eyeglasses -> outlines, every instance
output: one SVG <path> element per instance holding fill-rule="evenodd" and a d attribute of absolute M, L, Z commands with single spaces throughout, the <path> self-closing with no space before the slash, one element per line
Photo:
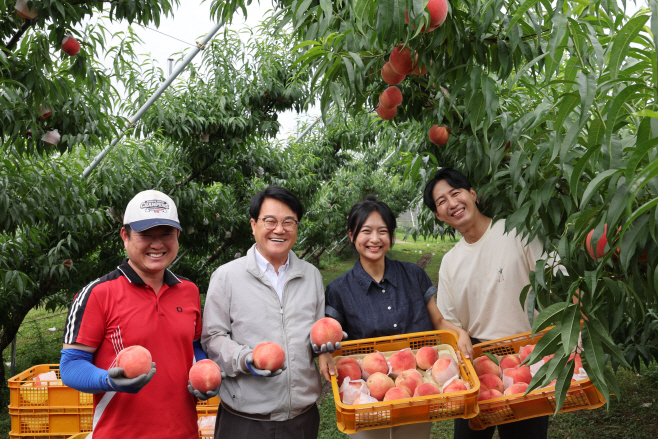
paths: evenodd
<path fill-rule="evenodd" d="M 287 218 L 281 222 L 282 226 L 285 231 L 291 232 L 296 230 L 300 222 L 295 220 Z M 263 218 L 258 218 L 262 220 L 265 229 L 270 230 L 274 230 L 278 226 L 279 222 L 277 219 L 270 217 Z"/>

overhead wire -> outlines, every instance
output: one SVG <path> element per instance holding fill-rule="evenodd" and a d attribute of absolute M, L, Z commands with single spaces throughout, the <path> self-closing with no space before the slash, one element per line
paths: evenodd
<path fill-rule="evenodd" d="M 192 44 L 188 42 L 172 36 L 158 30 L 151 28 L 147 26 L 143 25 L 144 28 L 148 29 L 166 36 L 168 37 L 176 40 L 189 45 L 193 47 L 197 47 L 197 45 L 196 44 Z"/>

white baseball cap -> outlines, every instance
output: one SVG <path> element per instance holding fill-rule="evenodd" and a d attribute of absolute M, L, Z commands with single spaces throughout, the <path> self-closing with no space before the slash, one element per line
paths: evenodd
<path fill-rule="evenodd" d="M 171 226 L 181 230 L 175 203 L 168 195 L 156 190 L 147 190 L 139 193 L 129 202 L 124 213 L 123 224 L 138 232 L 154 227 L 162 225 Z"/>

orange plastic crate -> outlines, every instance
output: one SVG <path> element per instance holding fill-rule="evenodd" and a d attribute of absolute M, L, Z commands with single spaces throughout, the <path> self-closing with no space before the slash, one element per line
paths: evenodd
<path fill-rule="evenodd" d="M 34 386 L 33 378 L 42 373 L 53 371 L 56 373 L 58 380 L 60 377 L 58 364 L 47 364 L 45 365 L 36 365 L 13 377 L 8 380 L 8 386 L 10 390 L 10 408 L 47 407 L 92 407 L 93 403 L 93 395 L 80 392 L 64 385 L 60 381 L 43 381 L 42 383 L 48 385 Z"/>
<path fill-rule="evenodd" d="M 86 438 L 89 434 L 89 432 L 83 432 L 85 433 L 80 433 L 73 436 L 71 436 L 67 439 L 82 439 Z"/>
<path fill-rule="evenodd" d="M 467 380 L 471 386 L 470 390 L 455 393 L 450 396 L 438 395 L 411 398 L 398 401 L 389 401 L 363 405 L 349 405 L 341 403 L 336 376 L 332 376 L 331 381 L 336 409 L 337 427 L 342 433 L 351 434 L 360 431 L 415 423 L 428 422 L 458 418 L 472 418 L 478 414 L 477 400 L 480 384 L 470 361 L 459 364 L 461 376 Z M 386 352 L 408 348 L 416 350 L 424 346 L 449 345 L 458 353 L 457 336 L 453 331 L 431 331 L 425 332 L 351 341 L 341 343 L 342 349 L 334 352 L 333 357 L 365 354 L 375 351 Z"/>
<path fill-rule="evenodd" d="M 496 425 L 519 421 L 525 419 L 554 414 L 556 408 L 554 387 L 546 387 L 535 390 L 524 396 L 517 396 L 503 397 L 479 402 L 479 415 L 469 420 L 470 427 L 475 430 L 481 430 Z M 605 398 L 595 387 L 589 379 L 573 382 L 568 391 L 563 405 L 559 413 L 585 409 L 595 409 L 606 403 Z M 499 355 L 517 354 L 523 346 L 537 343 L 551 328 L 547 328 L 543 331 L 536 333 L 533 338 L 530 332 L 474 345 L 474 354 L 476 358 L 488 353 Z"/>
<path fill-rule="evenodd" d="M 197 405 L 197 419 L 207 416 L 216 416 L 218 409 L 218 405 L 207 405 L 205 406 Z M 212 430 L 205 430 L 203 431 L 199 430 L 199 438 L 210 438 L 214 437 L 214 429 Z M 207 401 L 212 401 L 215 399 L 212 398 Z M 218 402 L 220 397 L 216 397 Z"/>
<path fill-rule="evenodd" d="M 66 435 L 67 436 L 81 432 L 88 432 L 92 430 L 93 414 L 92 408 L 88 407 L 77 407 L 55 408 L 48 407 L 28 408 L 13 408 L 9 407 L 9 413 L 11 420 L 11 433 L 17 434 L 21 436 L 27 435 L 48 434 Z"/>

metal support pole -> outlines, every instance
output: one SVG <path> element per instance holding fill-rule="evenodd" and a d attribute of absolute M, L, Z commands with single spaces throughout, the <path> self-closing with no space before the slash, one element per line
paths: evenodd
<path fill-rule="evenodd" d="M 172 75 L 173 67 L 173 63 L 174 59 L 170 57 L 167 61 L 168 63 L 168 75 L 170 76 Z"/>
<path fill-rule="evenodd" d="M 11 343 L 11 351 L 10 370 L 10 376 L 12 377 L 16 375 L 16 338 L 15 336 Z"/>
<path fill-rule="evenodd" d="M 82 177 L 84 180 L 102 160 L 105 156 L 123 137 L 128 131 L 134 128 L 136 124 L 150 107 L 187 66 L 193 59 L 205 46 L 212 38 L 219 29 L 223 26 L 224 22 L 220 20 L 208 33 L 201 42 L 197 41 L 197 47 L 191 50 L 182 62 L 177 66 L 172 75 L 168 77 L 151 97 L 129 120 L 129 127 L 125 130 L 104 149 L 83 172 Z"/>
<path fill-rule="evenodd" d="M 293 143 L 297 143 L 298 142 L 309 133 L 316 124 L 321 121 L 321 117 L 317 117 L 315 121 L 309 126 L 295 139 Z M 335 116 L 333 116 L 328 120 L 327 125 L 331 124 Z"/>

